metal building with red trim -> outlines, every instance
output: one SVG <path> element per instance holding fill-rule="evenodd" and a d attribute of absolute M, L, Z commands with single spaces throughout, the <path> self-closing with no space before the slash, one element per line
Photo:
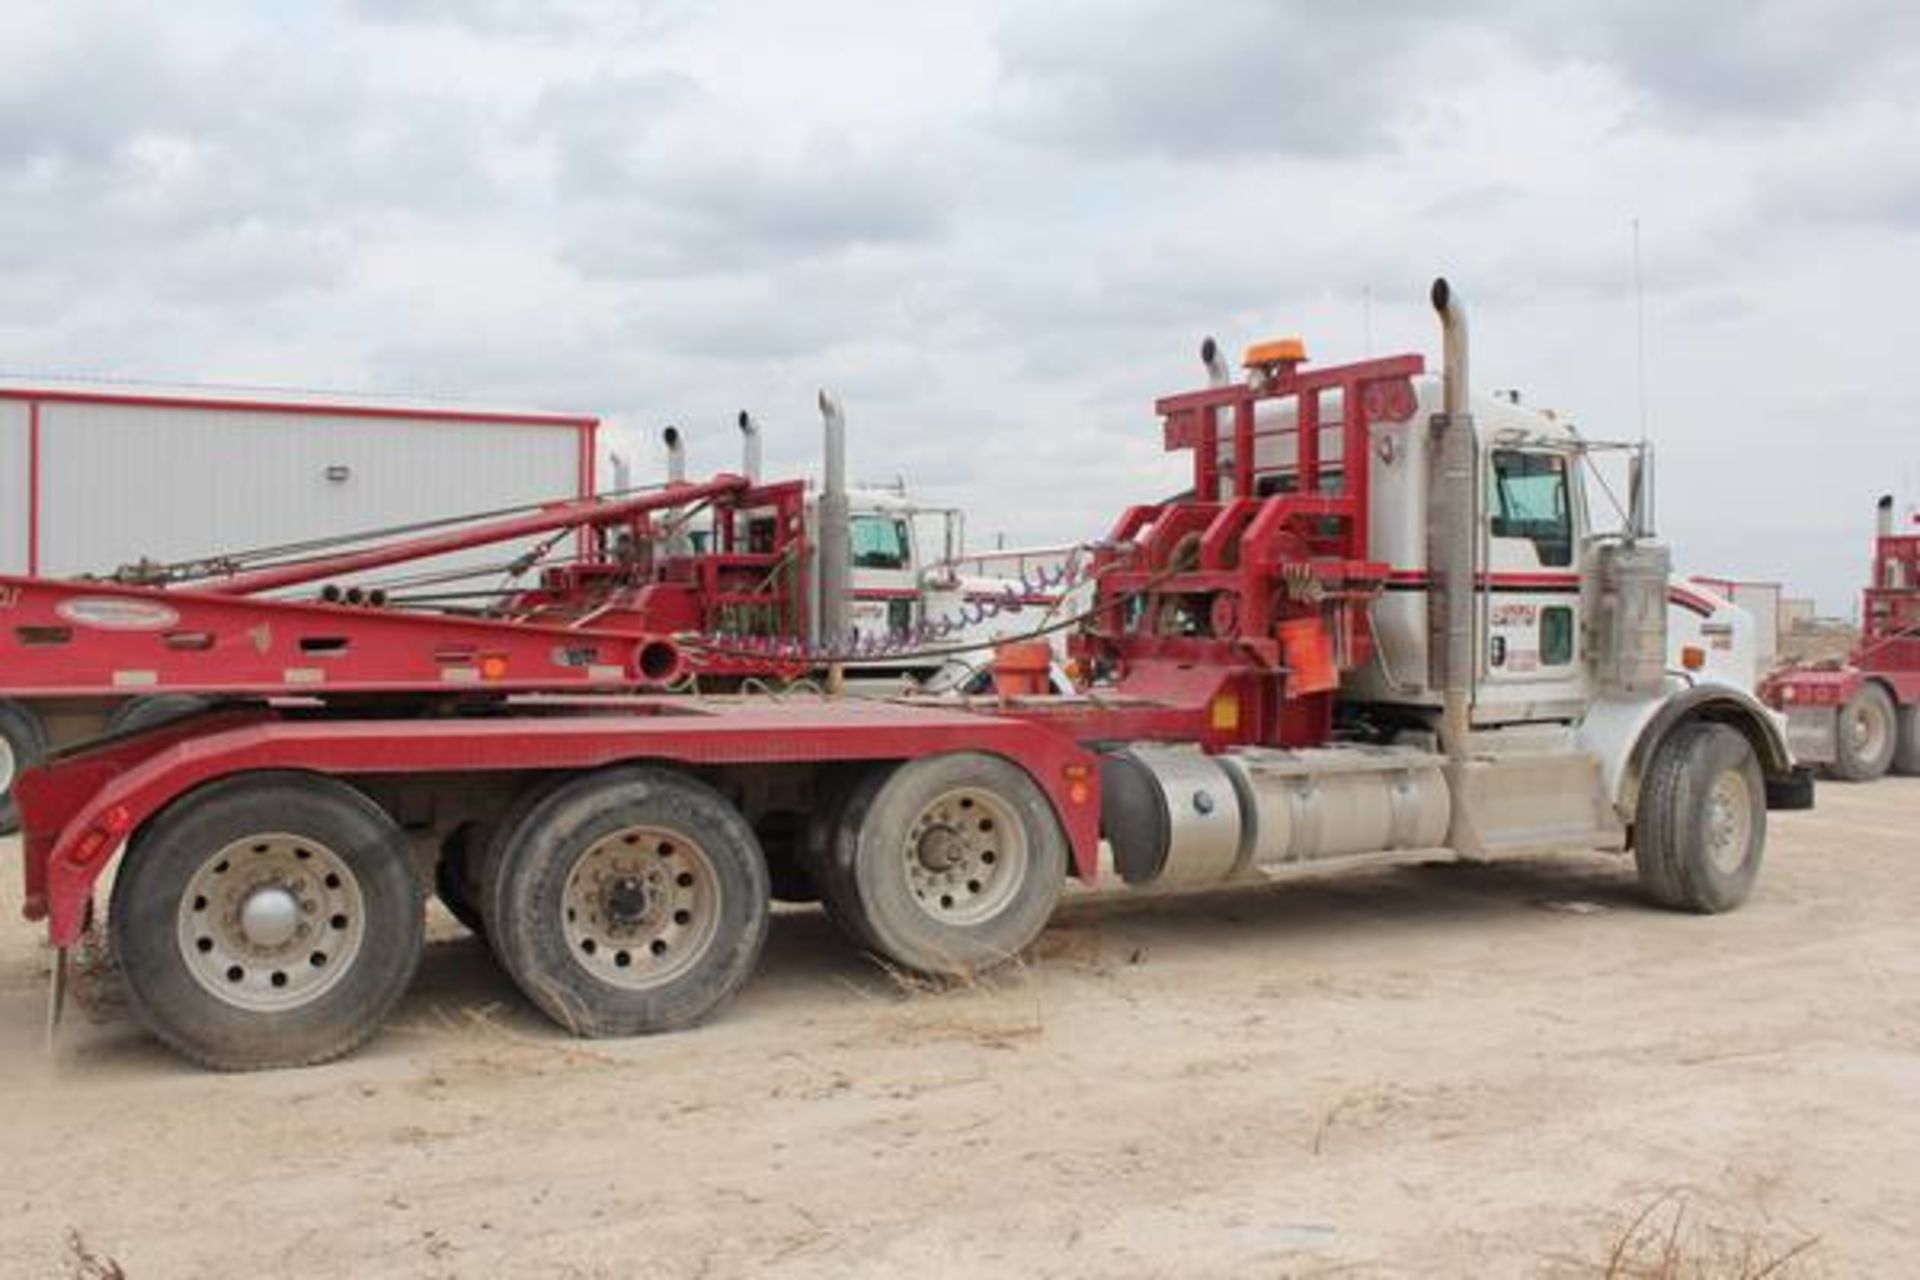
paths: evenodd
<path fill-rule="evenodd" d="M 58 576 L 107 571 L 140 558 L 177 561 L 231 548 L 284 543 L 436 517 L 590 493 L 594 486 L 597 417 L 498 409 L 462 402 L 243 390 L 0 380 L 0 571 Z"/>

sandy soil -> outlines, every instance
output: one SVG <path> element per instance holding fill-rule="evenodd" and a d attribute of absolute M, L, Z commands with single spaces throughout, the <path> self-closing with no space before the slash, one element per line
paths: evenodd
<path fill-rule="evenodd" d="M 1758 1274 L 1760 1262 L 1806 1245 L 1781 1274 L 1910 1276 L 1920 1267 L 1920 779 L 1866 787 L 1824 787 L 1818 813 L 1774 816 L 1771 860 L 1754 901 L 1727 918 L 1682 918 L 1638 906 L 1626 865 L 1604 857 L 1483 868 L 1406 865 L 1169 901 L 1094 897 L 1068 907 L 1027 969 L 970 992 L 910 993 L 864 965 L 812 911 L 780 916 L 761 975 L 715 1025 L 671 1038 L 586 1044 L 564 1039 L 527 1010 L 478 944 L 441 919 L 414 993 L 389 1031 L 350 1061 L 299 1072 L 222 1078 L 191 1069 L 142 1037 L 105 989 L 49 1058 L 42 1038 L 45 960 L 33 928 L 16 922 L 0 934 L 0 1275 L 83 1275 L 69 1233 L 134 1280 L 181 1276 L 948 1276 L 1599 1275 L 1623 1241 L 1622 1275 L 1672 1247 L 1703 1275 Z M 19 892 L 9 871 L 0 910 L 13 917 Z"/>

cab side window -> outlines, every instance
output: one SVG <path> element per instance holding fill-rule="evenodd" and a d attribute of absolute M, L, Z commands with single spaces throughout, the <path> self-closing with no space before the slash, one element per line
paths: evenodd
<path fill-rule="evenodd" d="M 1515 451 L 1496 451 L 1492 458 L 1494 489 L 1491 506 L 1491 532 L 1494 537 L 1523 538 L 1533 543 L 1542 566 L 1565 567 L 1573 563 L 1573 531 L 1566 458 L 1561 455 Z"/>
<path fill-rule="evenodd" d="M 850 523 L 853 565 L 860 568 L 891 570 L 906 569 L 909 563 L 909 549 L 906 523 L 890 517 L 876 516 L 854 517 Z"/>

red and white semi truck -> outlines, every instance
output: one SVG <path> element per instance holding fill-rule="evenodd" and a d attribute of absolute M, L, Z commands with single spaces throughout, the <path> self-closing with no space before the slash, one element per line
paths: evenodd
<path fill-rule="evenodd" d="M 1127 510 L 1098 549 L 1090 607 L 1063 621 L 1087 682 L 1077 693 L 893 699 L 635 694 L 640 685 L 671 682 L 694 649 L 712 660 L 761 652 L 712 624 L 645 635 L 597 616 L 470 619 L 155 586 L 0 581 L 0 692 L 25 692 L 62 670 L 93 684 L 130 669 L 230 700 L 199 714 L 60 749 L 19 779 L 27 908 L 64 955 L 88 927 L 99 877 L 119 857 L 105 920 L 137 1014 L 161 1039 L 195 1060 L 229 1070 L 319 1062 L 371 1036 L 408 984 L 421 949 L 424 887 L 438 877 L 530 1001 L 576 1034 L 660 1031 L 702 1019 L 749 977 L 767 931 L 772 879 L 809 881 L 854 942 L 890 964 L 931 975 L 965 974 L 1014 956 L 1042 930 L 1068 876 L 1097 877 L 1103 836 L 1129 885 L 1210 885 L 1308 862 L 1434 848 L 1467 858 L 1601 848 L 1632 852 L 1647 896 L 1682 911 L 1728 911 L 1747 897 L 1762 862 L 1768 808 L 1811 803 L 1777 717 L 1716 667 L 1712 628 L 1740 623 L 1678 589 L 1639 503 L 1622 530 L 1596 531 L 1584 496 L 1582 456 L 1595 445 L 1520 409 L 1469 398 L 1465 310 L 1444 280 L 1432 290 L 1447 346 L 1440 378 L 1415 354 L 1312 369 L 1294 342 L 1250 349 L 1245 377 L 1158 402 L 1167 447 L 1193 456 L 1191 492 Z M 657 508 L 632 500 L 557 513 L 607 534 Z M 724 564 L 749 586 L 770 566 L 750 538 Z M 743 495 L 745 477 L 718 477 L 700 493 Z M 822 547 L 845 546 L 825 503 Z"/>

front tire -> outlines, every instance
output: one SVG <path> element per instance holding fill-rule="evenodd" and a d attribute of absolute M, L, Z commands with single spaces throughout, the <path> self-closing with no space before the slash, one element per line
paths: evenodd
<path fill-rule="evenodd" d="M 1885 688 L 1878 683 L 1866 682 L 1840 707 L 1836 729 L 1836 758 L 1830 770 L 1837 779 L 1858 782 L 1873 781 L 1884 775 L 1894 760 L 1898 741 L 1896 708 Z"/>
<path fill-rule="evenodd" d="M 1765 781 L 1751 744 L 1739 731 L 1721 724 L 1692 720 L 1675 728 L 1657 747 L 1642 786 L 1635 828 L 1635 856 L 1642 889 L 1659 905 L 1703 914 L 1733 910 L 1748 898 L 1762 862 L 1766 830 Z"/>
<path fill-rule="evenodd" d="M 849 876 L 838 910 L 855 918 L 851 930 L 885 961 L 936 977 L 964 977 L 1007 961 L 1025 949 L 1047 924 L 1065 883 L 1068 845 L 1049 800 L 1022 768 L 994 755 L 959 751 L 910 761 L 887 773 L 871 793 L 856 792 L 843 820 L 853 837 L 852 850 L 839 856 L 841 874 Z"/>
<path fill-rule="evenodd" d="M 363 794 L 344 783 L 301 773 L 241 776 L 211 785 L 176 802 L 147 825 L 125 853 L 112 893 L 108 925 L 137 1017 L 161 1040 L 195 1061 L 224 1071 L 309 1065 L 344 1055 L 372 1036 L 411 981 L 423 943 L 423 903 L 403 834 L 387 814 Z"/>
<path fill-rule="evenodd" d="M 599 1037 L 666 1031 L 695 1023 L 723 1003 L 751 974 L 765 940 L 769 915 L 769 880 L 759 844 L 743 816 L 718 792 L 698 780 L 654 768 L 622 767 L 575 779 L 544 797 L 504 840 L 489 934 L 497 956 L 527 997 L 552 1019 L 577 1035 Z"/>

